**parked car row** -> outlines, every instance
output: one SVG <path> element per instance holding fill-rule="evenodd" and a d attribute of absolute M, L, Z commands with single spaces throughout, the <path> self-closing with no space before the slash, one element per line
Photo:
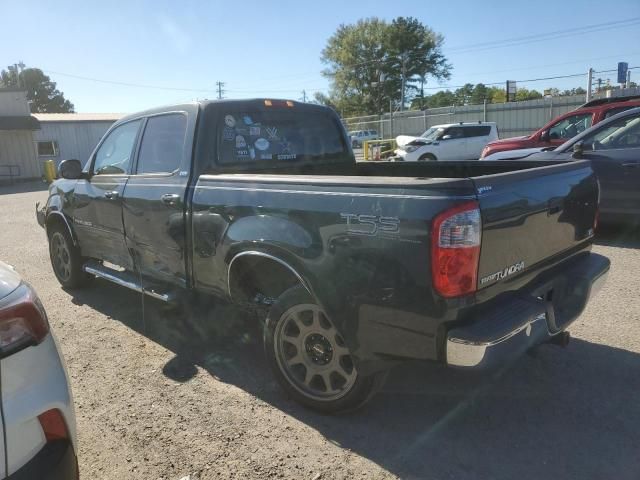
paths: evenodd
<path fill-rule="evenodd" d="M 464 123 L 433 126 L 419 137 L 399 136 L 396 140 L 398 147 L 395 160 L 418 161 L 479 159 L 485 161 L 526 159 L 537 160 L 570 161 L 574 159 L 589 159 L 599 179 L 601 188 L 600 221 L 611 223 L 640 224 L 640 95 L 631 97 L 599 99 L 587 103 L 575 110 L 560 116 L 529 136 L 497 140 L 497 129 L 493 123 Z"/>
<path fill-rule="evenodd" d="M 493 160 L 506 157 L 495 157 L 496 153 L 518 150 L 527 149 L 527 154 L 546 149 L 555 148 L 594 125 L 623 111 L 640 106 L 640 96 L 632 96 L 628 97 L 618 97 L 598 99 L 588 102 L 577 109 L 557 117 L 532 134 L 527 136 L 490 141 L 482 151 L 481 159 Z"/>

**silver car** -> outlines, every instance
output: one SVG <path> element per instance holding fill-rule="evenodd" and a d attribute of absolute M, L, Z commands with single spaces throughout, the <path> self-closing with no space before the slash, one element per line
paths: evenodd
<path fill-rule="evenodd" d="M 13 480 L 32 479 L 78 479 L 76 426 L 71 393 L 65 367 L 49 325 L 45 311 L 33 288 L 21 279 L 17 272 L 5 263 L 0 262 L 0 433 L 0 478 Z"/>

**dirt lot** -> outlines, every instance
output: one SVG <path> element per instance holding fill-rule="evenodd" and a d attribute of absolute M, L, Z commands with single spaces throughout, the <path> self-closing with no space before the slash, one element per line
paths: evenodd
<path fill-rule="evenodd" d="M 385 388 L 362 412 L 342 417 L 320 416 L 300 408 L 281 393 L 264 364 L 257 336 L 217 328 L 236 315 L 229 308 L 215 307 L 186 319 L 147 299 L 143 311 L 139 295 L 98 280 L 87 290 L 67 293 L 58 286 L 49 264 L 44 232 L 36 223 L 33 203 L 47 199 L 41 184 L 0 188 L 0 258 L 14 265 L 39 292 L 65 355 L 75 398 L 80 446 L 79 459 L 83 479 L 147 479 L 278 478 L 313 479 L 356 478 L 498 479 L 639 479 L 640 469 L 640 233 L 605 232 L 594 249 L 612 259 L 612 269 L 607 286 L 571 329 L 574 338 L 567 349 L 544 345 L 535 357 L 526 356 L 497 376 L 482 378 L 426 365 L 412 365 L 393 371 Z"/>

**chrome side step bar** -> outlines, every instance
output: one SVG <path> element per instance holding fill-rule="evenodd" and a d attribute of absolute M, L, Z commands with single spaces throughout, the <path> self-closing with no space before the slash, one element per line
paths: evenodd
<path fill-rule="evenodd" d="M 159 293 L 151 289 L 144 289 L 140 283 L 134 279 L 134 275 L 126 271 L 120 272 L 96 263 L 91 262 L 84 265 L 83 270 L 87 273 L 106 280 L 116 284 L 147 295 L 151 297 L 167 303 L 173 302 L 174 296 L 167 293 Z"/>

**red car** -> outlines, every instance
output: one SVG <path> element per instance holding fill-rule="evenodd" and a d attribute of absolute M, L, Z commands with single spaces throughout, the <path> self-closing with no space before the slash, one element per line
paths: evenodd
<path fill-rule="evenodd" d="M 481 159 L 498 152 L 532 148 L 556 147 L 595 124 L 627 109 L 640 106 L 640 95 L 626 97 L 617 97 L 598 99 L 588 102 L 577 109 L 560 116 L 556 118 L 529 136 L 508 138 L 494 141 L 486 145 L 481 154 Z"/>

